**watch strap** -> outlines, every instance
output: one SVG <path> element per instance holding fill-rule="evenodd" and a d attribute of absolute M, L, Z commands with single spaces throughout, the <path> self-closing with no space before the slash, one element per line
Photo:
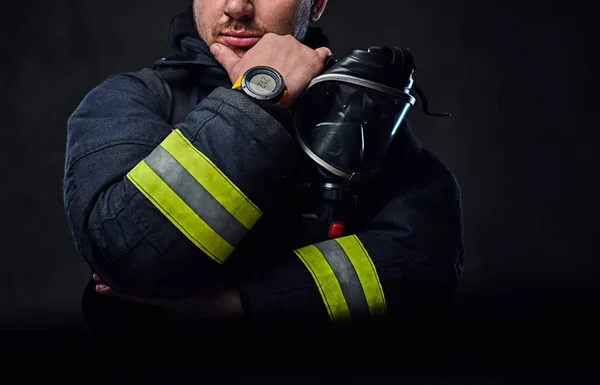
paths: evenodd
<path fill-rule="evenodd" d="M 241 77 L 240 75 L 234 84 L 233 83 L 232 89 L 237 89 L 241 87 L 242 79 L 243 79 L 243 75 L 241 75 Z"/>
<path fill-rule="evenodd" d="M 281 97 L 277 102 L 276 104 L 282 105 L 288 109 L 290 109 L 291 105 L 291 101 L 289 95 L 289 93 L 287 89 L 285 89 Z M 242 81 L 242 80 L 244 76 L 243 75 L 239 77 L 238 78 L 234 84 L 233 83 L 232 89 L 241 89 Z"/>

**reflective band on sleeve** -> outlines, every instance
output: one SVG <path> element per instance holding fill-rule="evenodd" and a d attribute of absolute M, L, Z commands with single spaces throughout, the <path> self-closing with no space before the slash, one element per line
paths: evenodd
<path fill-rule="evenodd" d="M 183 135 L 179 130 L 175 130 L 171 135 L 169 135 L 161 145 L 213 196 L 216 200 L 242 224 L 250 230 L 262 215 L 262 211 L 217 168 L 208 158 L 194 147 Z"/>
<path fill-rule="evenodd" d="M 334 274 L 342 290 L 351 315 L 352 319 L 355 320 L 369 314 L 367 302 L 358 276 L 350 260 L 338 242 L 332 241 L 327 241 L 315 245 L 327 261 Z"/>
<path fill-rule="evenodd" d="M 184 234 L 197 246 L 218 263 L 223 264 L 247 233 L 260 217 L 262 213 L 216 166 L 187 141 L 179 131 L 175 130 L 169 137 L 127 175 L 134 185 Z"/>
<path fill-rule="evenodd" d="M 336 239 L 350 260 L 361 284 L 368 307 L 370 315 L 374 317 L 386 314 L 387 310 L 385 298 L 381 284 L 374 265 L 369 255 L 364 246 L 357 236 L 353 236 L 345 237 Z"/>
<path fill-rule="evenodd" d="M 146 163 L 184 202 L 218 234 L 232 246 L 236 247 L 246 234 L 248 230 L 211 195 L 206 191 L 204 187 L 195 180 L 186 169 L 181 166 L 163 147 L 159 146 L 155 150 L 145 161 Z"/>
<path fill-rule="evenodd" d="M 318 287 L 330 317 L 335 322 L 349 320 L 355 321 L 371 317 L 377 317 L 386 313 L 385 297 L 373 263 L 366 250 L 358 238 L 354 235 L 346 237 L 330 240 L 296 250 L 295 253 L 309 270 Z"/>
<path fill-rule="evenodd" d="M 328 263 L 327 259 L 323 255 L 316 246 L 312 245 L 293 251 L 302 261 L 308 269 L 316 282 L 330 317 L 334 321 L 342 321 L 350 319 L 350 311 L 343 292 L 334 272 Z"/>

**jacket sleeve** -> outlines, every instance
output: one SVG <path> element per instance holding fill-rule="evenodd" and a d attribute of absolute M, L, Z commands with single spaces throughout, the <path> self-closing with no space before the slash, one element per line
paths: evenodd
<path fill-rule="evenodd" d="M 182 296 L 211 285 L 222 279 L 222 265 L 238 248 L 241 242 L 260 227 L 260 219 L 273 194 L 277 193 L 278 183 L 285 168 L 295 156 L 296 150 L 293 140 L 277 120 L 239 93 L 225 88 L 218 88 L 192 110 L 185 122 L 176 127 L 170 127 L 166 122 L 164 114 L 148 89 L 135 78 L 125 75 L 116 75 L 110 77 L 86 96 L 69 119 L 63 192 L 67 219 L 78 250 L 94 271 L 116 289 L 143 296 Z"/>
<path fill-rule="evenodd" d="M 358 322 L 375 319 L 402 316 L 408 312 L 443 311 L 451 302 L 455 287 L 461 275 L 463 253 L 461 196 L 458 184 L 452 173 L 428 151 L 422 150 L 403 172 L 395 164 L 388 168 L 388 172 L 371 185 L 363 197 L 363 205 L 359 212 L 363 225 L 353 234 L 311 245 L 277 256 L 245 278 L 239 287 L 245 312 L 250 318 L 260 321 L 276 321 L 321 320 L 325 322 Z"/>

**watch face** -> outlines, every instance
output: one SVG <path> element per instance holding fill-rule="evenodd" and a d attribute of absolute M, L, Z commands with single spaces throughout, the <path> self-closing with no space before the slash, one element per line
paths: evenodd
<path fill-rule="evenodd" d="M 247 72 L 242 83 L 242 88 L 256 98 L 264 100 L 268 100 L 276 98 L 283 92 L 284 87 L 281 75 L 273 69 L 266 67 L 255 67 Z"/>
<path fill-rule="evenodd" d="M 276 91 L 277 87 L 277 80 L 269 74 L 263 73 L 259 73 L 250 78 L 247 83 L 248 87 L 252 92 L 262 96 L 266 96 L 271 95 Z"/>

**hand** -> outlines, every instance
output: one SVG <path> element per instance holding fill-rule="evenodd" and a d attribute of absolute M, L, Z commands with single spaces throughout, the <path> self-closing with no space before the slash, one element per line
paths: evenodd
<path fill-rule="evenodd" d="M 300 96 L 310 81 L 323 71 L 325 60 L 332 54 L 328 48 L 322 47 L 314 50 L 304 45 L 290 35 L 283 36 L 269 33 L 261 38 L 256 45 L 246 52 L 241 59 L 233 50 L 219 43 L 211 44 L 211 52 L 218 62 L 224 67 L 233 83 L 249 69 L 260 65 L 272 67 L 282 74 L 287 87 L 289 96 L 292 103 Z"/>
<path fill-rule="evenodd" d="M 182 299 L 154 298 L 144 298 L 114 291 L 111 287 L 103 283 L 101 278 L 97 274 L 93 274 L 93 280 L 97 283 L 96 290 L 99 294 L 106 296 L 113 296 L 124 300 L 156 306 L 169 310 L 201 318 L 231 318 L 243 316 L 243 311 L 239 294 L 235 290 L 229 289 L 218 289 Z"/>

